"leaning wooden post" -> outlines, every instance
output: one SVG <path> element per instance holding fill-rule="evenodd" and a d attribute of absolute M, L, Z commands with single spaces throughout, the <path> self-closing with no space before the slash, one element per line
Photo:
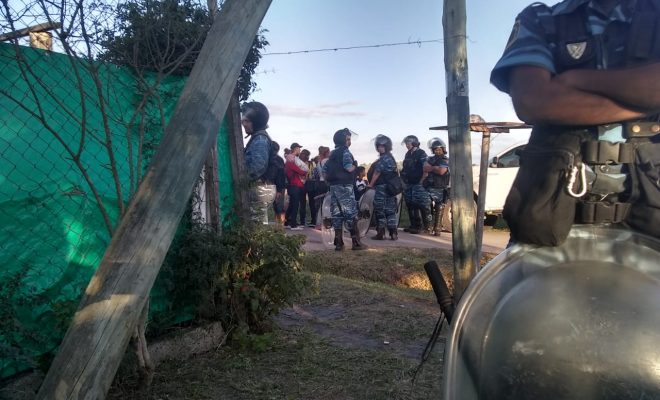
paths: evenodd
<path fill-rule="evenodd" d="M 443 11 L 444 45 L 446 79 L 449 147 L 450 153 L 450 168 L 452 175 L 452 212 L 454 217 L 452 221 L 454 276 L 454 300 L 458 301 L 476 272 L 476 246 L 474 205 L 472 186 L 471 148 L 469 122 L 468 76 L 466 44 L 466 15 L 465 0 L 445 0 Z"/>
<path fill-rule="evenodd" d="M 146 175 L 123 217 L 98 269 L 93 277 L 37 396 L 38 399 L 103 399 L 106 395 L 169 246 L 210 147 L 217 133 L 241 68 L 271 0 L 226 0 L 210 31 L 166 129 L 164 137 Z"/>

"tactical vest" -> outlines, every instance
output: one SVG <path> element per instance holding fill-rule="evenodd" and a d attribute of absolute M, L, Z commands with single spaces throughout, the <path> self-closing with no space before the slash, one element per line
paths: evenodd
<path fill-rule="evenodd" d="M 377 182 L 375 183 L 378 185 L 383 185 L 390 181 L 392 179 L 398 176 L 399 176 L 398 170 L 395 169 L 394 171 L 381 172 L 381 173 Z M 396 166 L 396 162 L 393 157 L 389 152 L 386 156 L 389 156 L 394 161 L 394 165 Z M 367 178 L 371 183 L 371 179 L 367 173 Z M 370 170 L 372 170 L 372 177 L 373 175 L 373 171 L 370 167 Z M 380 158 L 379 160 L 376 162 L 380 162 Z M 374 165 L 376 164 L 375 162 Z"/>
<path fill-rule="evenodd" d="M 341 146 L 336 148 L 331 152 L 326 165 L 326 180 L 329 185 L 345 184 L 349 184 L 353 185 L 355 182 L 355 172 L 348 172 L 343 166 L 343 156 L 348 147 L 344 146 Z"/>
<path fill-rule="evenodd" d="M 413 151 L 408 151 L 405 156 L 401 173 L 401 177 L 403 181 L 407 184 L 415 184 L 419 183 L 422 177 L 423 173 L 423 167 L 421 163 L 421 159 L 426 153 L 422 150 L 418 148 Z"/>
<path fill-rule="evenodd" d="M 504 216 L 509 223 L 513 238 L 522 242 L 545 245 L 556 245 L 562 243 L 573 223 L 624 223 L 644 233 L 660 238 L 660 143 L 660 126 L 656 115 L 644 121 L 621 122 L 620 127 L 625 141 L 598 140 L 609 126 L 574 127 L 534 126 L 528 145 L 521 155 L 521 168 L 505 205 Z M 586 2 L 571 13 L 552 16 L 547 6 L 539 5 L 534 7 L 554 56 L 558 73 L 573 69 L 607 69 L 631 67 L 660 59 L 660 0 L 638 0 L 631 24 L 616 22 L 608 24 L 602 36 L 592 36 L 586 23 Z"/>
<path fill-rule="evenodd" d="M 450 180 L 449 168 L 446 173 L 442 175 L 436 174 L 432 172 L 429 173 L 423 183 L 423 186 L 428 188 L 443 189 L 449 186 Z M 448 164 L 448 158 L 445 154 L 441 156 L 434 156 L 427 159 L 427 162 L 432 166 L 437 166 L 444 165 Z"/>

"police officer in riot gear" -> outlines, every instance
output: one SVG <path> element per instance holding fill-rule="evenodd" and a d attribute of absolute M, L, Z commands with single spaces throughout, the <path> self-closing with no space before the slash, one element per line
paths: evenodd
<path fill-rule="evenodd" d="M 422 184 L 424 176 L 423 166 L 427 159 L 425 151 L 419 148 L 420 143 L 417 137 L 413 135 L 409 135 L 404 138 L 402 143 L 408 150 L 405 156 L 401 173 L 401 177 L 406 186 L 403 192 L 407 207 L 410 221 L 410 227 L 403 230 L 413 234 L 418 234 L 424 231 L 429 232 L 431 223 L 431 199 L 428 193 L 424 188 Z"/>
<path fill-rule="evenodd" d="M 431 138 L 427 144 L 433 155 L 427 159 L 424 165 L 423 170 L 426 176 L 423 182 L 423 186 L 428 192 L 433 203 L 433 234 L 438 237 L 441 233 L 442 211 L 445 200 L 444 197 L 450 182 L 449 165 L 449 160 L 446 145 L 440 138 Z"/>
<path fill-rule="evenodd" d="M 374 145 L 376 150 L 379 154 L 379 158 L 374 164 L 373 168 L 370 168 L 372 175 L 369 179 L 369 187 L 374 188 L 376 191 L 373 202 L 375 215 L 377 222 L 377 234 L 371 239 L 378 240 L 384 240 L 385 236 L 385 229 L 387 229 L 391 240 L 398 240 L 396 211 L 398 206 L 396 195 L 389 193 L 386 189 L 388 181 L 398 176 L 398 171 L 395 160 L 391 153 L 392 149 L 392 142 L 390 138 L 381 134 L 374 139 Z"/>
<path fill-rule="evenodd" d="M 534 126 L 528 145 L 520 155 L 520 168 L 503 211 L 514 241 L 535 246 L 517 245 L 482 270 L 461 298 L 451 339 L 448 376 L 464 375 L 467 379 L 447 383 L 448 399 L 618 399 L 660 398 L 660 377 L 657 373 L 659 332 L 658 263 L 660 228 L 660 85 L 660 0 L 564 0 L 550 7 L 538 2 L 531 5 L 518 16 L 503 55 L 492 72 L 491 83 L 510 95 L 519 118 Z M 459 348 L 465 362 L 459 369 L 451 361 Z"/>
<path fill-rule="evenodd" d="M 327 162 L 323 166 L 323 174 L 328 185 L 331 196 L 331 213 L 333 226 L 335 233 L 335 250 L 340 251 L 344 249 L 343 234 L 343 224 L 349 230 L 352 240 L 352 250 L 363 250 L 369 248 L 361 242 L 357 224 L 358 208 L 354 193 L 355 172 L 357 164 L 349 150 L 351 143 L 351 136 L 355 134 L 347 128 L 336 131 L 333 137 L 335 149 L 331 152 Z"/>
<path fill-rule="evenodd" d="M 572 223 L 623 223 L 653 236 L 660 237 L 660 192 L 653 176 L 658 177 L 658 146 L 660 126 L 657 113 L 660 108 L 660 41 L 656 32 L 660 31 L 660 0 L 565 0 L 551 7 L 536 3 L 526 8 L 518 17 L 503 55 L 492 72 L 491 81 L 497 88 L 510 94 L 517 113 L 521 120 L 534 125 L 529 143 L 521 157 L 521 167 L 503 210 L 515 241 L 556 246 L 564 240 Z"/>

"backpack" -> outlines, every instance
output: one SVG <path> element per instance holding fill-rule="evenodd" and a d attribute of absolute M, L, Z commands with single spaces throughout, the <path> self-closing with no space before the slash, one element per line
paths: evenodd
<path fill-rule="evenodd" d="M 266 170 L 262 176 L 261 179 L 265 182 L 273 184 L 276 182 L 278 175 L 284 171 L 284 160 L 275 153 L 271 151 L 269 154 L 269 161 Z"/>

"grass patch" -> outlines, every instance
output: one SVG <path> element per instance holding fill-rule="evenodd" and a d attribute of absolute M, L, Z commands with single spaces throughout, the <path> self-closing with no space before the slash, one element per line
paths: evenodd
<path fill-rule="evenodd" d="M 309 252 L 305 255 L 303 262 L 306 271 L 337 275 L 351 279 L 373 282 L 381 282 L 396 287 L 404 287 L 427 291 L 432 289 L 422 266 L 429 260 L 435 260 L 440 267 L 441 271 L 451 290 L 451 286 L 453 272 L 451 253 L 441 249 L 389 248 L 376 248 L 361 252 L 347 251 L 330 253 L 321 251 Z"/>
<path fill-rule="evenodd" d="M 158 366 L 150 393 L 132 392 L 133 376 L 119 376 L 110 391 L 110 399 L 323 399 L 416 399 L 439 398 L 441 391 L 444 340 L 443 336 L 413 384 L 412 377 L 440 312 L 423 270 L 423 263 L 432 259 L 437 261 L 451 288 L 452 265 L 450 252 L 436 249 L 387 248 L 356 252 L 310 252 L 303 257 L 304 270 L 318 283 L 290 308 L 283 310 L 276 318 L 277 327 L 269 338 L 264 350 L 259 352 L 225 346 L 205 354 L 188 359 L 164 362 Z"/>

